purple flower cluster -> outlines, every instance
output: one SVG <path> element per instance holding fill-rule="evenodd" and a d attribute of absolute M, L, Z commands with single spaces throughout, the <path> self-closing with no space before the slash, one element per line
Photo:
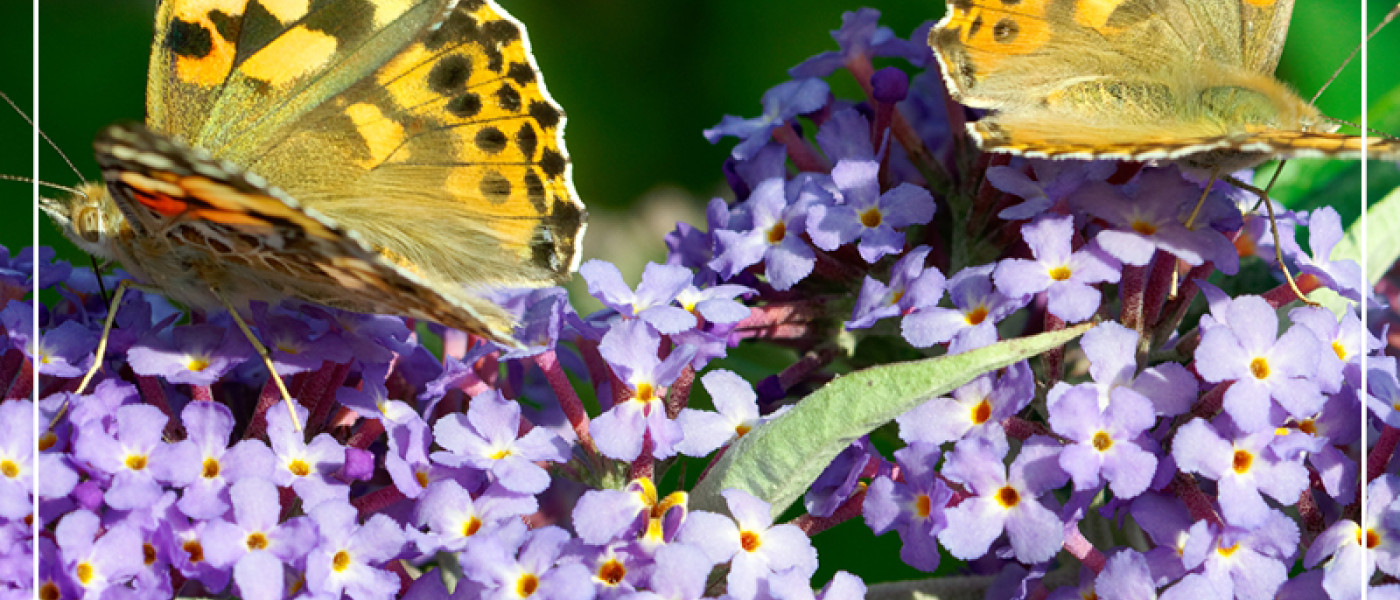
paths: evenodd
<path fill-rule="evenodd" d="M 51 250 L 0 256 L 0 389 L 0 598 L 163 598 L 208 595 L 266 598 L 842 599 L 864 597 L 866 583 L 844 571 L 812 590 L 819 563 L 810 536 L 861 515 L 874 535 L 897 532 L 901 561 L 921 571 L 993 576 L 988 598 L 1359 598 L 1376 568 L 1384 578 L 1372 594 L 1400 594 L 1400 477 L 1388 459 L 1400 441 L 1400 371 L 1350 305 L 1339 312 L 1305 306 L 1278 313 L 1294 296 L 1283 285 L 1254 295 L 1228 277 L 1263 240 L 1236 207 L 1242 194 L 1220 181 L 1210 188 L 1175 167 L 1040 161 L 980 154 L 960 132 L 968 114 L 948 100 L 923 27 L 900 39 L 867 9 L 845 15 L 835 50 L 812 58 L 764 96 L 759 118 L 726 117 L 705 137 L 739 139 L 723 170 L 736 199 L 711 201 L 704 228 L 681 224 L 666 237 L 667 263 L 647 265 L 635 289 L 611 263 L 588 261 L 579 273 L 606 311 L 579 316 L 561 289 L 501 292 L 494 299 L 516 313 L 525 349 L 508 351 L 443 330 L 441 357 L 424 348 L 421 329 L 396 317 L 352 315 L 308 305 L 253 306 L 251 322 L 298 402 L 297 430 L 247 341 L 226 315 L 185 315 L 154 295 L 132 292 L 122 301 L 97 383 L 78 393 L 108 309 L 92 272 L 54 261 Z M 704 471 L 837 374 L 899 360 L 954 355 L 1087 321 L 1098 323 L 1075 344 L 994 371 L 963 374 L 962 383 L 847 447 L 806 490 L 805 514 L 785 523 L 760 489 L 722 491 L 725 514 L 691 509 L 685 456 Z M 1343 231 L 1335 210 L 1283 216 L 1309 229 L 1311 255 L 1288 236 L 1279 244 L 1307 292 L 1325 286 L 1356 303 L 1371 297 L 1356 264 L 1329 256 Z M 754 383 L 714 363 L 739 345 L 794 348 L 802 358 Z M 826 78 L 853 76 L 866 97 L 836 99 Z M 33 318 L 32 286 L 60 298 Z M 48 427 L 34 440 L 29 417 L 35 409 Z M 1382 431 L 1370 448 L 1361 443 L 1363 425 Z"/>

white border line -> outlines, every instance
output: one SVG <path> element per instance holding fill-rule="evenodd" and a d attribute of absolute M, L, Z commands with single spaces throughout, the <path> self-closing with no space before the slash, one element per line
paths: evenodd
<path fill-rule="evenodd" d="M 37 205 L 39 194 L 39 168 L 38 155 L 40 144 L 38 121 L 39 117 L 39 65 L 38 52 L 39 30 L 39 0 L 31 0 L 31 103 L 34 122 L 31 129 L 31 166 L 32 172 L 31 197 L 31 243 L 34 253 L 31 277 L 32 322 L 35 328 L 31 334 L 33 343 L 37 344 L 37 331 L 39 320 L 38 270 L 39 266 L 39 225 Z M 39 458 L 38 445 L 40 438 L 40 420 L 38 416 L 39 370 L 35 364 L 31 370 L 32 425 L 34 449 L 31 459 L 32 509 L 31 547 L 32 551 L 32 588 L 35 598 L 39 598 L 40 564 L 40 548 L 38 543 L 38 533 L 41 522 L 39 515 Z"/>

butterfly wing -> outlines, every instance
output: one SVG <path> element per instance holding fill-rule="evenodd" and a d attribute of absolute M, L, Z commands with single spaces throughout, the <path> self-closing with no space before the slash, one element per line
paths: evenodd
<path fill-rule="evenodd" d="M 118 256 L 136 261 L 133 271 L 182 302 L 206 308 L 220 307 L 220 296 L 238 304 L 292 297 L 336 308 L 369 313 L 386 312 L 425 319 L 511 345 L 512 318 L 495 304 L 469 295 L 438 293 L 413 272 L 391 263 L 352 232 L 228 161 L 217 160 L 136 124 L 109 126 L 94 142 L 110 195 L 139 233 L 119 246 Z"/>
<path fill-rule="evenodd" d="M 1293 9 L 1294 0 L 1240 0 L 1238 4 L 1241 17 L 1240 41 L 1242 48 L 1243 65 L 1254 72 L 1272 75 L 1276 68 L 1282 51 Z M 1188 0 L 1188 4 L 1211 4 L 1212 0 Z"/>
<path fill-rule="evenodd" d="M 453 304 L 479 304 L 474 313 L 504 314 L 468 291 L 487 287 L 548 285 L 563 280 L 576 265 L 585 216 L 571 184 L 569 162 L 562 140 L 563 114 L 544 89 L 521 26 L 489 0 L 313 0 L 302 3 L 265 0 L 166 0 L 159 9 L 148 91 L 148 125 L 154 132 L 180 139 L 266 179 L 340 231 L 355 233 L 355 244 L 372 249 L 380 265 L 422 285 L 418 293 L 445 295 Z M 371 312 L 394 312 L 389 304 Z"/>
<path fill-rule="evenodd" d="M 945 17 L 929 35 L 954 97 L 966 105 L 983 108 L 1001 108 L 1031 104 L 1068 84 L 1104 78 L 1127 81 L 1172 79 L 1175 71 L 1198 69 L 1202 62 L 1222 70 L 1241 68 L 1270 75 L 1277 62 L 1293 0 L 1026 0 L 1010 4 L 998 0 L 949 1 Z"/>
<path fill-rule="evenodd" d="M 1191 129 L 1182 127 L 1160 128 L 1144 127 L 1137 130 L 1137 136 L 1127 141 L 1113 141 L 1115 133 L 1090 120 L 1074 121 L 1061 119 L 1053 123 L 1040 120 L 1034 111 L 992 121 L 985 120 L 971 124 L 986 150 L 1044 158 L 1148 160 L 1174 160 L 1209 171 L 1217 167 L 1224 173 L 1251 166 L 1272 157 L 1400 160 L 1400 140 L 1371 137 L 1364 143 L 1360 136 L 1314 131 L 1263 130 L 1232 135 L 1220 135 L 1204 130 L 1194 135 Z"/>
<path fill-rule="evenodd" d="M 318 177 L 300 180 L 287 191 L 424 273 L 440 279 L 489 286 L 537 286 L 560 282 L 576 264 L 584 214 L 570 182 L 570 166 L 561 136 L 565 116 L 544 89 L 521 26 L 487 2 L 462 2 L 440 27 L 425 29 L 395 57 L 305 117 L 308 126 L 297 127 L 248 164 L 271 180 L 291 179 L 309 160 L 318 165 Z"/>

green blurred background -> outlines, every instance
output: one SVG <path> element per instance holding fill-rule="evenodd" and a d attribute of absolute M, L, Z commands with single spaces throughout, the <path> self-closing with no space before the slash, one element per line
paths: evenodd
<path fill-rule="evenodd" d="M 724 115 L 757 116 L 762 92 L 785 79 L 787 69 L 814 54 L 835 48 L 827 32 L 840 26 L 841 13 L 861 6 L 858 0 L 711 0 L 700 2 L 641 0 L 501 0 L 504 7 L 527 24 L 531 41 L 551 94 L 568 110 L 567 144 L 574 161 L 577 189 L 593 215 L 584 255 L 616 261 L 632 283 L 646 260 L 660 260 L 665 251 L 660 238 L 679 219 L 699 223 L 705 200 L 726 193 L 719 168 L 733 140 L 712 147 L 700 134 Z M 40 0 L 41 125 L 88 180 L 99 176 L 89 148 L 93 134 L 109 122 L 143 118 L 146 57 L 152 33 L 153 0 Z M 1360 2 L 1352 0 L 1299 0 L 1278 76 L 1309 98 L 1360 41 Z M 898 540 L 891 534 L 874 540 L 858 519 L 816 538 L 820 552 L 842 558 L 827 562 L 817 580 L 825 581 L 837 566 L 873 580 L 919 577 L 919 573 L 898 563 Z M 0 49 L 6 65 L 0 73 L 0 88 L 28 107 L 30 22 L 25 1 L 0 0 Z M 1391 27 L 1372 45 L 1372 103 L 1400 80 L 1400 28 Z M 18 117 L 0 117 L 0 173 L 30 174 L 29 136 Z M 27 245 L 30 236 L 28 190 L 22 184 L 10 184 L 0 223 L 0 240 L 9 246 Z M 1353 64 L 1318 103 L 1325 114 L 1349 120 L 1360 118 L 1360 64 Z M 941 16 L 942 1 L 880 2 L 884 23 L 905 37 L 922 21 Z M 40 152 L 41 177 L 48 181 L 71 185 L 79 180 L 47 147 Z M 59 246 L 63 256 L 80 264 L 87 263 L 46 221 L 39 224 L 43 244 Z M 858 89 L 842 71 L 831 78 L 838 95 L 855 99 Z M 1336 201 L 1353 203 L 1344 215 L 1359 211 L 1359 181 Z M 1371 22 L 1377 22 L 1394 1 L 1370 0 Z"/>

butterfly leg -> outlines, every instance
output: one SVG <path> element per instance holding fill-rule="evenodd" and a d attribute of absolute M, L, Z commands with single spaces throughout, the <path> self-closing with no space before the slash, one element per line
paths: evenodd
<path fill-rule="evenodd" d="M 290 413 L 291 421 L 296 431 L 302 431 L 302 426 L 295 410 L 296 405 L 282 379 L 278 374 L 271 359 L 270 351 L 259 341 L 245 322 L 239 315 L 237 311 L 223 295 L 214 290 L 215 294 L 223 304 L 236 324 L 253 346 L 268 370 L 271 378 L 281 395 L 285 405 Z"/>
<path fill-rule="evenodd" d="M 74 393 L 76 395 L 82 394 L 100 369 L 104 359 L 111 331 L 124 293 L 130 286 L 129 280 L 122 280 L 117 286 L 110 304 L 92 364 L 84 375 Z M 59 420 L 66 412 L 68 405 L 66 400 L 56 413 L 49 425 L 50 431 L 54 428 Z"/>
<path fill-rule="evenodd" d="M 1218 173 L 1218 169 L 1213 169 L 1200 197 L 1184 224 L 1186 228 L 1192 229 L 1199 214 L 1204 205 L 1209 193 L 1217 179 Z M 1168 298 L 1174 300 L 1177 298 L 1179 289 L 1178 287 L 1181 274 L 1181 261 L 1177 260 L 1174 265 L 1173 270 Z"/>
<path fill-rule="evenodd" d="M 118 310 L 125 291 L 130 287 L 130 282 L 126 280 L 121 280 L 114 292 L 108 311 L 96 351 L 93 364 L 84 375 L 74 393 L 82 394 L 101 367 Z"/>
<path fill-rule="evenodd" d="M 1320 306 L 1320 304 L 1309 299 L 1299 288 L 1290 270 L 1284 262 L 1282 256 L 1279 230 L 1272 202 L 1268 195 L 1268 191 L 1243 182 L 1231 176 L 1227 176 L 1226 181 L 1237 187 L 1254 193 L 1259 196 L 1267 212 L 1272 236 L 1274 240 L 1274 250 L 1276 261 L 1282 271 L 1289 288 L 1299 300 L 1310 306 Z"/>

